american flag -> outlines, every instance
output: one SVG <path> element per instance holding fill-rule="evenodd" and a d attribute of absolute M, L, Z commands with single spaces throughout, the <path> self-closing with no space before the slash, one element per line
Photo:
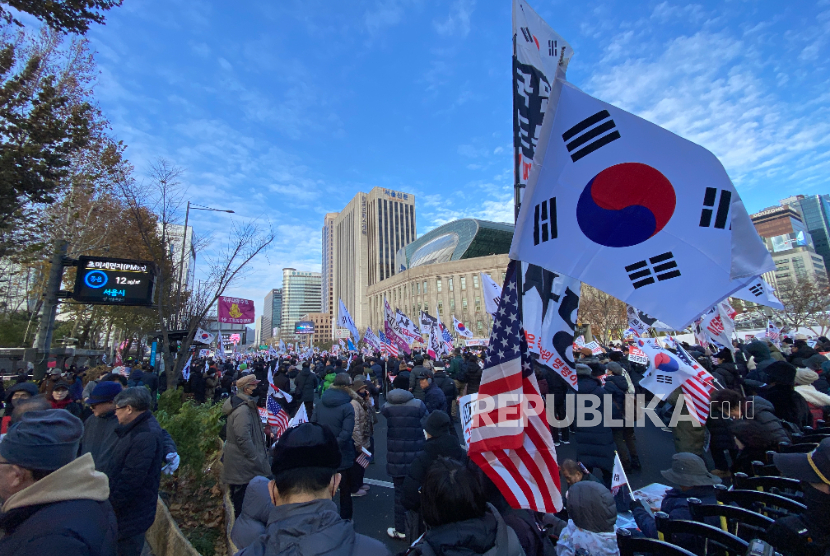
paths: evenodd
<path fill-rule="evenodd" d="M 379 337 L 381 341 L 381 349 L 387 353 L 391 356 L 397 357 L 399 353 L 398 348 L 391 343 L 383 331 L 379 331 Z"/>
<path fill-rule="evenodd" d="M 687 409 L 692 416 L 696 418 L 701 425 L 705 425 L 709 414 L 711 395 L 715 388 L 714 383 L 715 379 L 711 374 L 700 366 L 694 358 L 679 344 L 675 344 L 677 351 L 677 356 L 687 365 L 693 369 L 694 374 L 689 376 L 682 384 L 682 391 Z"/>
<path fill-rule="evenodd" d="M 446 352 L 447 354 L 451 353 L 453 348 L 452 343 L 452 337 L 446 327 L 441 322 L 440 326 L 443 340 L 446 347 Z"/>
<path fill-rule="evenodd" d="M 556 453 L 544 413 L 525 412 L 519 396 L 540 396 L 538 386 L 529 361 L 517 291 L 516 262 L 511 261 L 507 269 L 502 296 L 494 321 L 478 396 L 479 400 L 488 396 L 494 398 L 496 409 L 486 414 L 474 415 L 469 449 L 470 457 L 496 485 L 512 507 L 548 513 L 557 512 L 563 509 Z"/>
<path fill-rule="evenodd" d="M 266 403 L 267 423 L 271 426 L 274 440 L 278 439 L 284 431 L 288 429 L 289 418 L 286 412 L 273 395 L 269 395 Z"/>
<path fill-rule="evenodd" d="M 777 344 L 780 338 L 780 330 L 772 321 L 768 321 L 768 327 L 767 336 L 772 342 Z"/>

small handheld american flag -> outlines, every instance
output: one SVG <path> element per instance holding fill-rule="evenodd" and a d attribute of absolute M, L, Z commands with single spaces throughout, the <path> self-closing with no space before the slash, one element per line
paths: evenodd
<path fill-rule="evenodd" d="M 269 395 L 266 404 L 267 418 L 267 422 L 272 428 L 274 440 L 278 439 L 285 430 L 287 430 L 289 421 L 288 415 L 273 395 Z"/>

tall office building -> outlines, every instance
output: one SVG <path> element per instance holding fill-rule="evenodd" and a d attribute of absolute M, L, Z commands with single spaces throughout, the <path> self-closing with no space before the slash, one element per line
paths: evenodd
<path fill-rule="evenodd" d="M 804 223 L 811 236 L 816 253 L 823 258 L 825 267 L 830 273 L 830 195 L 796 195 L 779 201 L 781 205 L 793 208 L 799 212 Z"/>
<path fill-rule="evenodd" d="M 281 317 L 279 337 L 285 340 L 291 340 L 295 339 L 294 330 L 295 324 L 305 313 L 319 313 L 321 304 L 321 273 L 315 272 L 298 271 L 292 268 L 284 268 L 281 303 Z"/>
<path fill-rule="evenodd" d="M 186 233 L 184 233 L 184 225 L 179 225 L 169 224 L 167 227 L 167 238 L 168 248 L 171 255 L 173 270 L 173 276 L 177 283 L 181 277 L 181 285 L 182 291 L 192 291 L 195 278 L 196 252 L 193 243 L 193 227 L 188 225 Z M 161 224 L 158 227 L 159 234 L 161 234 Z M 180 264 L 182 269 L 180 274 Z M 181 255 L 184 250 L 184 256 Z"/>
<path fill-rule="evenodd" d="M 401 269 L 395 268 L 395 256 L 398 250 L 415 240 L 416 232 L 415 197 L 411 194 L 375 187 L 368 193 L 359 192 L 336 216 L 332 224 L 334 248 L 332 259 L 332 322 L 336 322 L 339 300 L 342 300 L 360 331 L 370 324 L 370 312 L 367 288 L 398 273 Z M 336 326 L 332 326 L 332 334 L 336 333 Z"/>
<path fill-rule="evenodd" d="M 322 277 L 321 288 L 321 312 L 329 314 L 330 323 L 335 317 L 333 309 L 335 305 L 333 301 L 333 290 L 334 222 L 339 213 L 327 213 L 324 219 L 324 225 L 322 231 L 322 260 L 321 273 Z"/>
<path fill-rule="evenodd" d="M 261 326 L 261 341 L 267 341 L 275 337 L 274 328 L 279 329 L 281 326 L 283 297 L 283 289 L 277 289 L 273 289 L 265 296 L 263 310 L 263 318 Z"/>

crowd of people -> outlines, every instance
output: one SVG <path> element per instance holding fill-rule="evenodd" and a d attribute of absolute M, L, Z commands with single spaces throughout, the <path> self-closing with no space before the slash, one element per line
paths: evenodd
<path fill-rule="evenodd" d="M 375 431 L 381 417 L 385 420 L 386 472 L 394 488 L 394 517 L 386 532 L 391 539 L 406 541 L 409 554 L 617 554 L 615 531 L 617 512 L 630 510 L 642 536 L 658 536 L 652 511 L 622 491 L 613 496 L 610 491 L 615 452 L 629 474 L 643 469 L 635 427 L 574 424 L 551 425 L 555 445 L 574 443 L 576 458 L 560 460 L 566 508 L 556 516 L 511 508 L 495 484 L 469 460 L 458 432 L 459 398 L 479 390 L 484 365 L 482 352 L 456 350 L 450 356 L 435 361 L 419 351 L 398 358 L 375 354 L 251 357 L 235 361 L 197 360 L 179 384 L 194 403 L 220 403 L 225 417 L 222 480 L 228 487 L 236 519 L 231 538 L 242 554 L 387 554 L 386 544 L 355 533 L 353 498 L 365 496 L 371 489 L 363 474 L 375 457 Z M 37 385 L 22 373 L 6 390 L 0 449 L 0 496 L 2 500 L 0 555 L 50 553 L 59 545 L 63 554 L 140 554 L 147 529 L 153 524 L 161 472 L 173 472 L 178 464 L 175 444 L 151 414 L 168 382 L 148 365 L 129 362 L 122 371 L 89 379 L 84 369 L 53 370 Z M 690 519 L 689 498 L 715 503 L 714 485 L 729 481 L 782 442 L 791 442 L 803 426 L 816 425 L 830 410 L 830 360 L 820 353 L 830 346 L 823 337 L 812 348 L 804 338 L 775 345 L 766 341 L 738 342 L 715 353 L 698 345 L 684 347 L 717 381 L 705 427 L 682 421 L 670 428 L 676 452 L 670 468 L 661 473 L 671 485 L 660 508 L 674 518 Z M 597 354 L 588 349 L 576 350 L 577 391 L 547 366 L 532 365 L 549 414 L 564 418 L 569 398 L 599 395 L 616 420 L 633 411 L 645 367 L 629 361 L 627 344 L 616 342 Z M 803 481 L 808 514 L 778 520 L 770 535 L 788 547 L 830 546 L 830 465 L 829 440 L 811 454 L 779 454 L 781 472 Z M 265 423 L 262 410 L 275 390 L 289 417 L 304 411 L 306 423 L 279 432 Z M 678 401 L 679 390 L 659 405 L 667 416 Z M 681 537 L 676 543 L 697 552 L 699 539 Z"/>

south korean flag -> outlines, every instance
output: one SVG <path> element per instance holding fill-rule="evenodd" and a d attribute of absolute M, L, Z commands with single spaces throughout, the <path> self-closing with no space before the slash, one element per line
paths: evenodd
<path fill-rule="evenodd" d="M 743 288 L 732 294 L 731 296 L 739 299 L 753 302 L 757 304 L 766 306 L 780 310 L 785 309 L 780 300 L 775 295 L 774 288 L 762 278 L 758 277 Z"/>
<path fill-rule="evenodd" d="M 776 266 L 754 228 L 738 194 L 719 161 L 712 153 L 651 123 L 587 95 L 567 82 L 561 82 L 562 91 L 546 147 L 545 161 L 534 184 L 530 183 L 516 225 L 510 256 L 583 281 L 680 330 L 711 306 Z"/>

